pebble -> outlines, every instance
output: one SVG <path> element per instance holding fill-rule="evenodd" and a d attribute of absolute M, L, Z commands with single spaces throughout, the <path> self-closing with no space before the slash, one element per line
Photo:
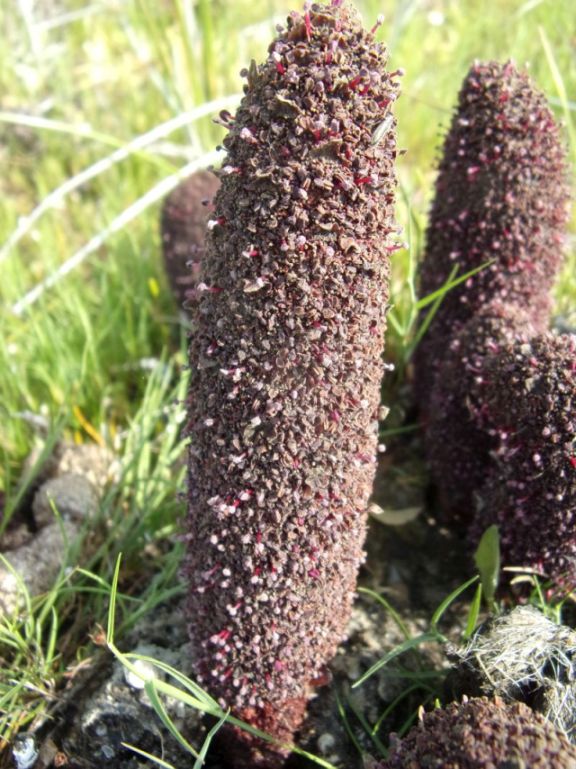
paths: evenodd
<path fill-rule="evenodd" d="M 85 476 L 96 488 L 101 489 L 119 478 L 119 463 L 112 451 L 95 443 L 83 444 L 77 444 L 61 442 L 56 445 L 52 453 L 44 462 L 39 470 L 37 477 L 40 482 L 69 473 Z M 23 472 L 24 477 L 30 473 L 39 461 L 41 454 L 41 450 L 37 448 L 31 452 L 24 465 Z"/>
<path fill-rule="evenodd" d="M 33 737 L 29 736 L 25 736 L 17 739 L 12 749 L 12 753 L 16 767 L 16 769 L 31 769 L 37 759 L 39 754 Z"/>
<path fill-rule="evenodd" d="M 132 663 L 137 672 L 133 672 L 126 668 L 123 669 L 125 681 L 130 687 L 139 690 L 144 689 L 146 682 L 157 678 L 154 666 L 149 662 L 142 660 L 136 660 Z"/>
<path fill-rule="evenodd" d="M 59 455 L 57 473 L 60 476 L 71 473 L 84 476 L 89 481 L 98 489 L 102 489 L 111 482 L 118 480 L 119 474 L 119 466 L 112 451 L 107 448 L 93 443 L 80 445 L 70 444 L 62 444 L 59 449 Z"/>
<path fill-rule="evenodd" d="M 32 597 L 38 595 L 49 589 L 57 578 L 64 560 L 66 549 L 77 533 L 77 524 L 67 520 L 54 522 L 44 527 L 40 536 L 35 538 L 29 543 L 13 551 L 6 553 L 4 557 L 8 563 L 0 562 L 0 615 L 3 613 L 12 614 L 23 602 L 24 595 L 21 583 Z"/>
<path fill-rule="evenodd" d="M 333 748 L 336 743 L 335 737 L 330 733 L 326 732 L 319 736 L 317 742 L 318 748 L 321 753 L 325 755 Z"/>
<path fill-rule="evenodd" d="M 32 506 L 36 524 L 40 528 L 54 521 L 55 509 L 61 518 L 65 520 L 80 521 L 95 516 L 98 510 L 99 496 L 97 489 L 86 477 L 75 473 L 68 473 L 46 481 L 36 493 Z"/>

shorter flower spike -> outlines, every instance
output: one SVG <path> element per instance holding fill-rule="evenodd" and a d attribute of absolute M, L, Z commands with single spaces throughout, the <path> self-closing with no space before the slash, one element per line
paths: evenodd
<path fill-rule="evenodd" d="M 508 565 L 531 567 L 573 589 L 576 585 L 576 469 L 573 463 L 576 445 L 576 336 L 545 334 L 528 341 L 517 341 L 504 347 L 501 352 L 487 359 L 482 380 L 475 385 L 472 397 L 483 406 L 484 428 L 495 442 L 493 469 L 479 493 L 480 503 L 470 536 L 475 542 L 490 524 L 499 525 L 503 558 Z"/>
<path fill-rule="evenodd" d="M 451 521 L 470 522 L 474 513 L 476 493 L 485 482 L 493 462 L 491 451 L 495 446 L 496 438 L 482 426 L 489 417 L 486 404 L 478 401 L 474 394 L 487 378 L 484 371 L 488 360 L 505 346 L 518 338 L 527 338 L 535 334 L 530 315 L 524 310 L 495 301 L 485 307 L 452 339 L 439 371 L 430 401 L 425 442 L 430 469 L 439 492 L 442 511 Z"/>
<path fill-rule="evenodd" d="M 179 307 L 183 307 L 191 292 L 198 283 L 201 263 L 205 252 L 205 238 L 207 223 L 213 210 L 213 199 L 219 187 L 219 181 L 212 172 L 202 170 L 193 174 L 173 190 L 164 202 L 161 215 L 161 235 L 164 264 L 169 281 Z"/>
<path fill-rule="evenodd" d="M 475 63 L 465 79 L 459 95 L 459 102 L 444 144 L 427 234 L 427 246 L 420 272 L 420 296 L 426 296 L 442 287 L 455 267 L 461 276 L 489 262 L 488 266 L 446 294 L 431 325 L 416 352 L 415 390 L 422 412 L 426 413 L 433 383 L 451 339 L 482 306 L 496 300 L 530 310 L 533 325 L 545 330 L 550 310 L 549 291 L 562 263 L 562 245 L 568 214 L 569 185 L 564 142 L 545 97 L 513 63 Z"/>
<path fill-rule="evenodd" d="M 502 699 L 476 698 L 425 713 L 419 723 L 401 740 L 393 735 L 388 758 L 378 765 L 378 769 L 400 769 L 432 767 L 440 769 L 473 769 L 525 767 L 532 769 L 576 769 L 576 747 L 569 742 L 565 735 L 554 727 L 542 716 L 535 713 L 522 703 L 505 704 Z"/>

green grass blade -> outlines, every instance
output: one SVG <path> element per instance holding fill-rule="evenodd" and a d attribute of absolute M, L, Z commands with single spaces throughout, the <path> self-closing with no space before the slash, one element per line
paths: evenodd
<path fill-rule="evenodd" d="M 149 698 L 153 708 L 157 716 L 161 720 L 165 727 L 186 751 L 191 754 L 197 759 L 199 755 L 198 753 L 183 736 L 173 723 L 157 693 L 155 680 L 147 680 L 144 684 L 144 688 Z"/>
<path fill-rule="evenodd" d="M 203 765 L 212 741 L 215 736 L 227 720 L 229 715 L 229 711 L 227 711 L 210 730 L 207 734 L 197 759 L 194 764 L 193 769 L 200 769 Z"/>
<path fill-rule="evenodd" d="M 483 590 L 481 584 L 478 583 L 474 598 L 470 607 L 466 627 L 463 634 L 463 639 L 466 640 L 470 638 L 476 628 L 481 605 L 482 595 Z"/>
<path fill-rule="evenodd" d="M 21 217 L 17 227 L 0 250 L 0 263 L 7 257 L 16 244 L 32 230 L 37 222 L 46 212 L 59 207 L 70 194 L 101 174 L 107 172 L 115 165 L 134 155 L 160 165 L 165 171 L 175 171 L 173 164 L 162 161 L 155 155 L 142 151 L 146 148 L 180 128 L 227 107 L 236 105 L 240 99 L 239 93 L 203 104 L 196 108 L 153 127 L 152 129 L 136 137 L 76 175 L 69 177 L 66 181 L 43 198 L 39 205 L 26 216 Z"/>
<path fill-rule="evenodd" d="M 369 736 L 381 757 L 386 757 L 387 751 L 385 747 L 379 738 L 376 731 L 372 728 L 357 705 L 352 697 L 348 696 L 346 699 L 347 704 L 361 725 L 366 734 Z"/>
<path fill-rule="evenodd" d="M 114 234 L 123 231 L 130 222 L 138 217 L 148 208 L 159 201 L 175 188 L 180 182 L 194 172 L 211 164 L 217 163 L 220 158 L 220 152 L 213 151 L 187 164 L 177 172 L 165 178 L 127 208 L 106 227 L 93 237 L 85 245 L 62 264 L 50 275 L 34 288 L 29 291 L 17 302 L 11 308 L 13 313 L 18 316 L 39 300 L 46 290 L 50 289 L 82 263 L 86 257 L 95 252 Z"/>
<path fill-rule="evenodd" d="M 371 597 L 383 606 L 393 619 L 404 636 L 406 640 L 411 639 L 411 634 L 407 626 L 402 619 L 400 615 L 388 601 L 388 600 L 378 593 L 368 588 L 360 587 L 358 589 L 358 593 L 367 595 Z"/>
<path fill-rule="evenodd" d="M 49 667 L 52 664 L 54 657 L 58 639 L 59 623 L 58 614 L 55 607 L 51 605 L 51 620 L 50 627 L 46 643 L 46 649 L 45 654 L 46 662 Z"/>
<path fill-rule="evenodd" d="M 431 619 L 431 627 L 436 628 L 444 614 L 453 602 L 474 583 L 478 581 L 479 577 L 480 576 L 476 575 L 464 583 L 457 588 L 448 596 L 443 600 L 434 613 Z"/>
<path fill-rule="evenodd" d="M 208 705 L 214 708 L 219 708 L 219 703 L 197 684 L 171 666 L 164 662 L 145 655 L 131 653 L 125 655 L 126 659 L 144 661 L 156 667 L 160 670 L 173 678 L 196 698 L 203 701 Z"/>
<path fill-rule="evenodd" d="M 222 718 L 226 713 L 219 705 L 213 706 L 214 701 L 206 692 L 202 692 L 202 697 L 198 698 L 192 696 L 174 686 L 163 681 L 156 681 L 155 686 L 158 692 L 173 698 L 194 709 L 217 718 Z M 269 734 L 251 726 L 245 722 L 229 714 L 227 719 L 231 725 L 235 726 L 265 741 L 270 742 L 306 758 L 325 769 L 336 769 L 333 764 L 291 744 L 281 743 Z M 112 654 L 129 670 L 140 679 L 145 680 L 140 670 L 130 662 L 131 658 L 147 660 L 158 667 L 162 667 L 161 662 L 142 655 L 128 655 L 121 652 L 115 645 L 108 640 L 107 645 Z"/>
<path fill-rule="evenodd" d="M 337 705 L 337 709 L 345 729 L 352 743 L 361 757 L 365 754 L 359 742 L 354 733 L 347 717 L 345 709 L 343 704 L 337 691 L 335 691 L 335 696 Z"/>
<path fill-rule="evenodd" d="M 404 356 L 404 364 L 408 363 L 419 344 L 427 332 L 446 294 L 450 290 L 449 286 L 453 283 L 453 279 L 458 269 L 455 265 L 442 289 L 437 292 L 435 292 L 436 296 L 431 306 L 417 330 L 413 340 L 407 347 Z"/>
<path fill-rule="evenodd" d="M 0 111 L 0 123 L 5 123 L 32 128 L 60 133 L 78 138 L 85 138 L 103 144 L 114 147 L 119 147 L 123 146 L 124 142 L 116 137 L 106 134 L 93 131 L 90 127 L 85 124 L 72 124 L 61 121 L 27 115 L 18 112 Z"/>
<path fill-rule="evenodd" d="M 485 530 L 481 538 L 474 556 L 475 563 L 479 571 L 482 589 L 485 599 L 490 610 L 494 610 L 494 599 L 499 581 L 501 560 L 500 555 L 500 547 L 499 530 L 497 525 L 492 525 Z"/>
<path fill-rule="evenodd" d="M 128 749 L 154 763 L 159 766 L 163 769 L 175 769 L 175 767 L 171 764 L 129 743 L 122 742 L 121 744 Z"/>
<path fill-rule="evenodd" d="M 420 683 L 414 683 L 402 691 L 385 709 L 379 717 L 372 730 L 375 735 L 381 728 L 386 719 L 402 701 L 414 692 L 422 689 L 432 693 L 431 689 Z"/>
<path fill-rule="evenodd" d="M 442 641 L 445 639 L 436 631 L 430 631 L 411 638 L 400 644 L 385 655 L 377 662 L 352 685 L 352 689 L 360 686 L 383 667 L 389 664 L 392 660 L 405 653 L 425 643 Z"/>
<path fill-rule="evenodd" d="M 538 31 L 545 54 L 562 107 L 566 124 L 570 137 L 570 143 L 573 159 L 576 159 L 576 135 L 567 92 L 563 77 L 558 66 L 551 43 L 545 30 L 542 26 L 538 26 Z"/>
<path fill-rule="evenodd" d="M 114 573 L 110 590 L 110 601 L 108 614 L 106 636 L 108 645 L 111 646 L 114 644 L 115 636 L 115 612 L 118 590 L 118 586 L 122 555 L 120 552 L 117 557 Z"/>

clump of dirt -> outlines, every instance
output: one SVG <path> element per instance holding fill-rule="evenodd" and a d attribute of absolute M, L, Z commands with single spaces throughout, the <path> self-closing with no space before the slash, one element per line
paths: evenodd
<path fill-rule="evenodd" d="M 448 684 L 455 698 L 465 694 L 499 696 L 508 701 L 523 701 L 540 712 L 574 742 L 576 729 L 576 632 L 569 627 L 558 625 L 533 606 L 517 606 L 511 611 L 486 622 L 466 645 L 454 651 L 451 656 L 456 667 L 449 677 Z"/>

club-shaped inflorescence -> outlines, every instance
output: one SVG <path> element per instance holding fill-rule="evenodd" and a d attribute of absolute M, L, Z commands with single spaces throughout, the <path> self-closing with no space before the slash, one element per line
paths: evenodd
<path fill-rule="evenodd" d="M 426 430 L 427 451 L 443 512 L 450 521 L 473 522 L 468 532 L 474 545 L 488 525 L 499 524 L 503 557 L 508 564 L 533 568 L 573 584 L 576 579 L 576 524 L 574 506 L 574 349 L 574 340 L 545 333 L 549 321 L 550 290 L 560 268 L 569 197 L 565 153 L 559 130 L 543 97 L 512 64 L 474 64 L 460 92 L 458 107 L 444 146 L 429 227 L 427 248 L 421 271 L 421 290 L 425 293 L 437 290 L 454 272 L 467 273 L 490 261 L 486 267 L 447 293 L 416 355 L 415 389 Z"/>
<path fill-rule="evenodd" d="M 386 73 L 387 52 L 363 26 L 347 3 L 335 2 L 327 6 L 311 5 L 301 14 L 293 13 L 272 44 L 265 62 L 246 71 L 245 96 L 235 116 L 229 116 L 220 189 L 208 227 L 207 252 L 196 291 L 190 352 L 192 380 L 188 402 L 190 442 L 186 572 L 190 587 L 188 606 L 196 672 L 202 683 L 241 718 L 286 743 L 302 721 L 307 700 L 345 633 L 363 550 L 367 503 L 374 475 L 390 253 L 395 249 L 394 195 L 395 123 L 390 111 L 398 94 L 397 73 Z M 278 766 L 286 749 L 269 748 L 249 734 L 229 731 L 237 751 L 248 750 L 235 764 Z"/>
<path fill-rule="evenodd" d="M 451 341 L 468 321 L 484 306 L 495 301 L 529 312 L 531 324 L 541 332 L 547 328 L 550 310 L 550 290 L 561 265 L 569 195 L 565 147 L 557 124 L 544 96 L 532 83 L 527 74 L 518 70 L 513 63 L 474 63 L 464 81 L 451 126 L 444 143 L 427 233 L 426 253 L 420 272 L 420 292 L 423 297 L 441 288 L 455 271 L 456 277 L 486 266 L 463 283 L 446 293 L 435 317 L 416 354 L 415 388 L 421 411 L 427 415 L 433 386 Z"/>

